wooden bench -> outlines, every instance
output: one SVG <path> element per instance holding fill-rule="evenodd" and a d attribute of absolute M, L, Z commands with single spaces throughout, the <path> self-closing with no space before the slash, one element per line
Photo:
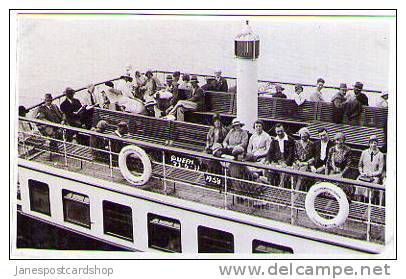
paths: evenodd
<path fill-rule="evenodd" d="M 109 124 L 108 129 L 110 133 L 115 129 L 117 124 L 121 121 L 127 121 L 129 128 L 129 133 L 128 137 L 141 140 L 162 144 L 170 144 L 170 145 L 193 150 L 203 150 L 205 143 L 207 134 L 210 128 L 209 126 L 179 121 L 171 121 L 147 116 L 131 114 L 123 112 L 113 111 L 102 109 L 95 109 L 93 116 L 93 126 L 95 126 L 99 120 L 106 120 Z"/>

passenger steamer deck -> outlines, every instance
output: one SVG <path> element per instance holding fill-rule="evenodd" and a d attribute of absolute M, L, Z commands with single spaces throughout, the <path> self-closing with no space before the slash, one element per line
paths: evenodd
<path fill-rule="evenodd" d="M 332 228 L 321 228 L 311 221 L 306 213 L 304 202 L 307 193 L 293 189 L 282 188 L 261 182 L 244 181 L 227 176 L 227 165 L 232 164 L 244 164 L 252 167 L 283 172 L 289 175 L 299 175 L 314 183 L 324 181 L 332 182 L 347 187 L 366 187 L 372 194 L 372 190 L 384 192 L 384 187 L 378 185 L 345 179 L 333 179 L 323 175 L 317 175 L 286 169 L 282 169 L 271 166 L 260 166 L 252 163 L 238 162 L 228 159 L 216 159 L 209 155 L 184 149 L 131 139 L 122 140 L 129 144 L 138 145 L 146 150 L 152 162 L 152 177 L 146 185 L 139 187 L 144 190 L 158 194 L 177 198 L 182 205 L 182 199 L 226 210 L 239 212 L 251 216 L 255 216 L 273 220 L 332 234 L 379 244 L 385 244 L 385 207 L 381 205 L 351 201 L 349 215 L 343 226 Z M 80 174 L 123 185 L 123 192 L 130 187 L 136 187 L 128 182 L 123 177 L 119 168 L 112 163 L 102 163 L 93 161 L 91 148 L 62 140 L 58 144 L 58 151 L 50 152 L 47 144 L 37 144 L 29 135 L 27 140 L 19 143 L 19 155 L 21 159 L 35 162 L 59 169 Z M 225 170 L 225 175 L 210 175 L 208 176 L 221 178 L 218 186 L 207 185 L 207 173 L 196 166 L 205 160 L 221 160 Z M 339 208 L 336 200 L 326 196 L 317 198 L 315 204 L 317 212 L 326 218 L 337 215 Z M 26 121 L 35 122 L 39 125 L 49 125 L 62 129 L 66 132 L 70 130 L 87 135 L 95 135 L 103 137 L 107 140 L 118 140 L 114 136 L 96 133 L 91 131 L 38 121 L 20 118 L 20 121 Z M 229 185 L 233 181 L 237 181 L 265 188 L 260 196 L 253 196 L 245 192 L 238 191 Z M 173 162 L 166 161 L 171 154 L 180 158 L 195 158 L 191 166 L 186 165 L 174 166 Z M 110 156 L 107 150 L 106 155 Z"/>

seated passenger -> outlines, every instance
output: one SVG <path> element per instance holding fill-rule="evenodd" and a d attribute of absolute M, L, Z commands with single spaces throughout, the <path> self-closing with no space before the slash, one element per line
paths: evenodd
<path fill-rule="evenodd" d="M 275 87 L 276 93 L 273 94 L 272 97 L 277 98 L 285 98 L 286 100 L 287 96 L 283 93 L 281 92 L 285 90 L 285 88 L 278 84 L 275 84 Z"/>
<path fill-rule="evenodd" d="M 258 119 L 254 124 L 255 133 L 250 137 L 247 149 L 247 154 L 245 160 L 248 161 L 256 162 L 256 161 L 264 163 L 270 147 L 271 141 L 272 140 L 268 133 L 264 132 L 264 123 Z"/>
<path fill-rule="evenodd" d="M 120 77 L 120 80 L 117 81 L 117 84 L 116 89 L 120 91 L 125 96 L 129 98 L 135 98 L 136 96 L 134 91 L 133 93 L 133 78 L 130 76 L 125 75 Z"/>
<path fill-rule="evenodd" d="M 351 148 L 344 144 L 346 139 L 344 134 L 338 131 L 334 137 L 335 145 L 330 150 L 326 165 L 326 170 L 325 174 L 334 176 L 340 178 L 345 178 L 348 170 L 349 170 L 352 156 Z"/>
<path fill-rule="evenodd" d="M 381 181 L 384 170 L 384 157 L 383 153 L 379 150 L 378 145 L 378 137 L 374 135 L 369 138 L 369 148 L 361 152 L 361 156 L 359 162 L 359 172 L 360 174 L 357 179 L 363 181 L 374 183 L 380 183 Z M 359 199 L 359 200 L 364 202 L 368 201 L 368 189 L 360 187 L 356 187 L 355 194 Z"/>
<path fill-rule="evenodd" d="M 92 125 L 92 115 L 95 107 L 100 107 L 100 108 L 104 107 L 105 102 L 106 103 L 107 99 L 104 94 L 98 91 L 95 91 L 95 85 L 91 84 L 87 86 L 87 90 L 84 90 L 79 93 L 77 93 L 78 97 L 78 98 L 85 109 L 82 114 L 82 123 L 84 123 L 86 128 L 90 129 Z"/>
<path fill-rule="evenodd" d="M 174 96 L 171 92 L 166 90 L 157 91 L 155 95 L 155 103 L 153 103 L 153 116 L 157 118 L 161 118 L 166 116 L 168 111 L 169 111 L 173 108 L 173 104 L 172 106 Z"/>
<path fill-rule="evenodd" d="M 228 85 L 227 80 L 223 77 L 221 75 L 222 71 L 221 70 L 217 70 L 213 73 L 215 74 L 216 83 L 216 87 L 215 91 L 224 92 L 228 92 Z"/>
<path fill-rule="evenodd" d="M 376 107 L 381 108 L 387 108 L 388 106 L 388 92 L 384 91 L 383 90 L 381 97 L 380 95 L 380 99 L 377 104 Z"/>
<path fill-rule="evenodd" d="M 92 135 L 90 137 L 89 144 L 92 149 L 91 148 L 92 155 L 94 160 L 102 162 L 108 162 L 109 160 L 109 154 L 105 152 L 109 149 L 108 144 L 108 140 L 100 136 Z M 92 128 L 91 130 L 95 132 L 104 133 L 106 130 L 107 126 L 107 122 L 105 120 L 101 120 L 97 123 L 96 127 Z"/>
<path fill-rule="evenodd" d="M 306 101 L 306 98 L 303 92 L 303 88 L 302 85 L 298 84 L 296 84 L 295 87 L 295 93 L 294 100 L 297 105 L 300 106 Z"/>
<path fill-rule="evenodd" d="M 139 71 L 135 71 L 134 78 L 133 87 L 134 93 L 136 98 L 141 99 L 143 99 L 143 93 L 141 89 L 144 85 L 147 79 L 145 75 L 140 73 Z"/>
<path fill-rule="evenodd" d="M 35 123 L 23 121 L 19 121 L 18 138 L 18 142 L 23 142 L 27 140 L 27 139 L 34 140 L 39 144 L 41 144 L 45 141 L 40 137 L 41 135 Z M 19 109 L 19 116 L 24 117 L 26 117 L 28 112 L 24 106 L 19 106 L 18 111 Z"/>
<path fill-rule="evenodd" d="M 244 165 L 235 163 L 231 163 L 228 168 L 228 172 L 229 178 L 228 180 L 230 189 L 234 191 L 243 196 L 258 198 L 265 191 L 266 187 L 255 184 L 250 183 L 249 181 L 255 181 L 257 178 L 257 174 L 250 171 L 250 168 Z M 245 152 L 243 148 L 239 147 L 234 150 L 234 159 L 237 161 L 243 161 L 245 156 Z M 255 207 L 264 205 L 264 202 L 260 201 L 253 201 L 248 199 L 237 197 L 237 203 L 247 202 L 252 203 Z M 244 179 L 246 181 L 240 181 Z"/>
<path fill-rule="evenodd" d="M 300 140 L 295 140 L 294 157 L 293 168 L 302 171 L 310 171 L 310 167 L 314 160 L 313 155 L 312 144 L 310 140 L 310 132 L 306 127 L 302 127 L 299 131 Z M 296 180 L 296 185 L 295 190 L 303 190 L 302 187 L 303 177 L 299 176 L 293 178 Z"/>
<path fill-rule="evenodd" d="M 184 121 L 184 113 L 187 111 L 198 111 L 204 108 L 204 93 L 203 91 L 198 85 L 199 82 L 196 76 L 192 76 L 190 82 L 192 86 L 192 91 L 191 96 L 189 99 L 185 100 L 179 100 L 173 108 L 168 114 L 168 119 L 176 119 L 179 121 Z"/>
<path fill-rule="evenodd" d="M 206 153 L 213 154 L 217 151 L 221 150 L 223 142 L 228 133 L 228 131 L 223 125 L 221 121 L 220 116 L 216 115 L 218 116 L 213 117 L 212 121 L 213 123 L 213 127 L 211 127 L 207 135 L 206 145 L 204 150 Z"/>
<path fill-rule="evenodd" d="M 177 102 L 179 100 L 178 93 L 178 84 L 175 85 L 174 83 L 174 79 L 171 75 L 167 75 L 166 78 L 166 80 L 165 91 L 171 93 L 172 95 L 172 97 L 170 99 L 171 102 L 167 109 L 166 113 L 168 113 L 173 107 Z"/>
<path fill-rule="evenodd" d="M 178 71 L 175 71 L 172 76 L 173 76 L 173 86 L 175 86 L 177 88 L 179 86 L 180 74 L 182 74 Z"/>
<path fill-rule="evenodd" d="M 192 87 L 190 83 L 190 75 L 186 73 L 185 72 L 182 76 L 182 82 L 179 84 L 178 89 L 178 95 L 179 100 L 185 100 L 191 97 Z"/>
<path fill-rule="evenodd" d="M 245 125 L 239 121 L 236 117 L 232 122 L 232 127 L 230 131 L 228 133 L 223 142 L 223 147 L 221 151 L 222 154 L 233 155 L 238 150 L 242 149 L 245 151 L 246 148 L 248 143 L 248 135 L 247 131 L 246 131 L 241 128 Z"/>
<path fill-rule="evenodd" d="M 133 98 L 133 99 L 123 95 L 122 92 L 114 88 L 114 84 L 111 82 L 106 82 L 106 84 L 109 88 L 110 89 L 106 90 L 106 95 L 108 98 L 110 103 L 109 105 L 109 109 L 112 110 L 128 112 L 129 113 L 140 114 L 144 115 L 147 114 L 146 108 L 141 100 Z"/>
<path fill-rule="evenodd" d="M 336 123 L 342 123 L 345 112 L 345 105 L 347 100 L 346 97 L 347 90 L 347 86 L 345 83 L 341 83 L 340 86 L 339 92 L 333 96 L 331 100 L 333 107 L 333 122 Z"/>
<path fill-rule="evenodd" d="M 65 118 L 68 125 L 81 128 L 82 126 L 81 118 L 81 114 L 84 110 L 83 106 L 82 105 L 78 99 L 74 98 L 75 92 L 72 88 L 69 87 L 65 89 L 65 96 L 66 96 L 65 100 L 61 103 L 60 107 L 61 111 L 65 114 Z"/>
<path fill-rule="evenodd" d="M 217 91 L 217 82 L 215 77 L 207 77 L 206 80 L 206 84 L 201 87 L 203 91 Z"/>
<path fill-rule="evenodd" d="M 45 103 L 38 108 L 36 118 L 54 123 L 63 124 L 65 121 L 64 115 L 57 105 L 52 104 L 53 99 L 51 94 L 45 94 L 44 102 Z M 62 139 L 62 133 L 59 129 L 49 126 L 39 125 L 39 129 L 41 133 L 45 136 L 57 139 Z M 51 151 L 56 151 L 58 148 L 57 141 L 50 140 L 50 144 L 49 144 Z"/>
<path fill-rule="evenodd" d="M 321 78 L 320 77 L 317 81 L 317 85 L 316 89 L 309 97 L 309 101 L 316 102 L 324 102 L 324 98 L 323 98 L 321 90 L 324 88 L 325 80 Z"/>
<path fill-rule="evenodd" d="M 268 163 L 277 165 L 284 168 L 292 166 L 293 161 L 294 157 L 294 141 L 291 137 L 287 135 L 282 124 L 279 123 L 275 125 L 275 129 L 276 135 L 271 142 L 267 157 Z M 286 174 L 274 172 L 270 172 L 268 178 L 272 185 L 279 185 L 280 187 L 284 187 L 286 182 Z"/>
<path fill-rule="evenodd" d="M 123 141 L 119 140 L 111 140 L 111 148 L 113 160 L 113 164 L 116 165 L 118 164 L 118 155 L 117 155 L 126 144 Z M 117 128 L 112 134 L 120 138 L 125 138 L 125 137 L 128 133 L 128 123 L 123 121 L 118 123 Z"/>
<path fill-rule="evenodd" d="M 311 171 L 314 173 L 320 173 L 325 174 L 326 165 L 330 150 L 333 146 L 334 145 L 332 141 L 330 139 L 328 135 L 327 129 L 323 127 L 318 129 L 319 140 L 315 141 L 312 145 L 312 151 L 314 160 L 310 167 Z"/>
<path fill-rule="evenodd" d="M 152 71 L 148 70 L 145 75 L 147 79 L 146 80 L 144 84 L 140 89 L 142 93 L 142 99 L 146 102 L 153 100 L 153 96 L 157 90 L 160 85 L 159 81 L 154 77 Z"/>

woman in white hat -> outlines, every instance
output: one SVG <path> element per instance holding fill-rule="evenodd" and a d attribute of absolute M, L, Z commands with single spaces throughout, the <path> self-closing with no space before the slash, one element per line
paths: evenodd
<path fill-rule="evenodd" d="M 329 157 L 326 164 L 326 175 L 333 175 L 340 178 L 345 177 L 346 174 L 350 167 L 351 159 L 351 148 L 345 144 L 346 136 L 341 132 L 337 132 L 334 137 L 335 145 L 331 148 L 329 153 Z"/>
<path fill-rule="evenodd" d="M 313 161 L 314 161 L 312 149 L 312 144 L 310 140 L 310 132 L 307 127 L 302 127 L 299 131 L 300 140 L 296 140 L 294 144 L 294 157 L 293 168 L 302 171 L 310 171 L 310 167 Z M 303 179 L 303 177 L 298 176 L 300 177 L 296 177 L 297 182 L 296 183 L 296 190 L 300 190 Z"/>
<path fill-rule="evenodd" d="M 241 149 L 246 150 L 246 148 L 248 144 L 248 135 L 247 131 L 243 130 L 242 128 L 244 125 L 239 119 L 235 118 L 232 122 L 232 128 L 231 128 L 223 142 L 223 147 L 222 152 L 229 155 L 234 155 L 234 153 Z"/>

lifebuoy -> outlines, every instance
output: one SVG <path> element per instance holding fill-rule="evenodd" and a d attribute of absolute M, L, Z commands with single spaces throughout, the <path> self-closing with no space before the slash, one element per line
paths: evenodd
<path fill-rule="evenodd" d="M 148 156 L 144 150 L 139 147 L 133 145 L 129 145 L 124 147 L 120 152 L 118 161 L 120 170 L 123 176 L 126 180 L 132 184 L 140 186 L 146 184 L 149 180 L 152 174 L 152 167 L 151 162 Z M 127 159 L 129 155 L 134 155 L 142 161 L 143 167 L 143 171 L 142 175 L 138 176 L 134 175 L 128 168 L 127 163 Z"/>
<path fill-rule="evenodd" d="M 326 228 L 332 228 L 343 225 L 346 220 L 348 216 L 349 212 L 349 205 L 346 194 L 344 192 L 341 188 L 331 183 L 327 182 L 322 182 L 312 186 L 306 196 L 305 202 L 305 206 L 306 212 L 309 218 L 316 224 L 321 227 Z M 323 193 L 327 193 L 333 196 L 337 200 L 339 207 L 338 213 L 335 217 L 331 219 L 327 219 L 319 215 L 315 208 L 315 201 L 316 197 Z"/>

